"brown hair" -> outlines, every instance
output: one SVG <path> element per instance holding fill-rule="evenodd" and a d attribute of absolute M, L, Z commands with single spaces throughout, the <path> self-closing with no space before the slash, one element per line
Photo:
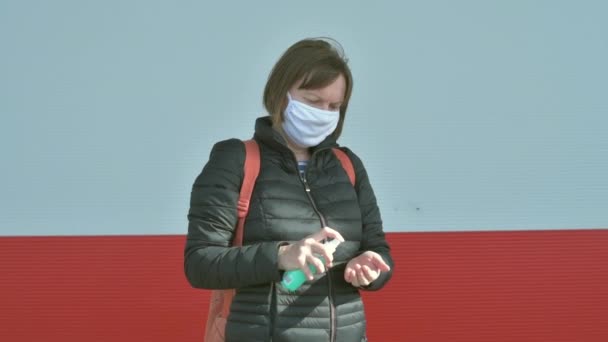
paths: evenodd
<path fill-rule="evenodd" d="M 342 48 L 338 42 L 330 38 L 324 37 L 320 38 L 310 38 L 299 41 L 288 48 L 274 66 L 270 74 L 264 90 L 263 103 L 271 118 L 274 125 L 283 123 L 283 112 L 287 105 L 287 92 L 297 81 L 304 79 L 299 88 L 306 89 L 317 89 L 322 88 L 330 84 L 338 78 L 340 74 L 345 78 L 346 88 L 343 102 L 340 107 L 340 119 L 337 127 L 332 134 L 336 140 L 341 133 L 345 116 L 353 85 L 352 75 Z"/>

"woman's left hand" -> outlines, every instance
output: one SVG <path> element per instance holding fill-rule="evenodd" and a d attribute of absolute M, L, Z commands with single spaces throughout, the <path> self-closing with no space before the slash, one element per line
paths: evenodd
<path fill-rule="evenodd" d="M 371 251 L 367 251 L 349 261 L 345 269 L 344 276 L 345 280 L 356 287 L 366 286 L 378 278 L 382 271 L 389 271 L 390 267 L 382 258 L 378 253 Z"/>

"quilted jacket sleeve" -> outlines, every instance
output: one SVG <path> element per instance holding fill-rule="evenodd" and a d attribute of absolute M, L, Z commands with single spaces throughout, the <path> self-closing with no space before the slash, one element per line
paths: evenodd
<path fill-rule="evenodd" d="M 361 160 L 351 150 L 345 149 L 352 161 L 356 176 L 355 188 L 358 194 L 359 204 L 361 212 L 363 225 L 363 238 L 361 242 L 361 253 L 368 251 L 373 251 L 379 254 L 392 269 L 388 272 L 383 272 L 377 279 L 367 286 L 361 289 L 373 291 L 381 289 L 389 280 L 393 274 L 394 263 L 390 253 L 390 248 L 385 238 L 381 216 L 377 203 L 375 195 L 369 180 L 367 172 Z"/>
<path fill-rule="evenodd" d="M 239 247 L 230 247 L 237 221 L 237 203 L 243 176 L 243 167 L 245 156 L 244 144 L 240 140 L 232 139 L 214 144 L 209 160 L 195 181 L 192 190 L 188 218 L 189 224 L 184 256 L 185 275 L 192 286 L 197 288 L 216 289 L 236 288 L 281 280 L 278 268 L 278 242 L 262 242 Z"/>

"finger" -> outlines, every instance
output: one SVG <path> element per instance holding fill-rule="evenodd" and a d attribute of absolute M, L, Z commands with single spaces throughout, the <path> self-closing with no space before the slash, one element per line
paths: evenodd
<path fill-rule="evenodd" d="M 366 282 L 367 280 L 367 278 L 363 271 L 364 265 L 360 264 L 356 264 L 355 266 L 356 272 L 356 276 L 359 282 L 362 283 Z"/>
<path fill-rule="evenodd" d="M 358 282 L 360 285 L 361 286 L 365 286 L 369 285 L 370 281 L 367 278 L 364 273 L 363 268 L 361 265 L 356 265 L 356 269 L 357 269 L 356 273 L 356 277 Z"/>
<path fill-rule="evenodd" d="M 333 251 L 327 246 L 318 242 L 313 242 L 310 246 L 313 253 L 318 255 L 318 256 L 323 258 L 327 267 L 331 267 L 332 266 L 333 256 Z"/>
<path fill-rule="evenodd" d="M 320 273 L 324 273 L 325 271 L 325 266 L 324 266 L 322 261 L 318 258 L 313 255 L 309 255 L 307 258 L 307 262 L 309 265 L 313 265 L 316 269 L 316 270 L 315 274 Z M 309 278 L 312 279 L 312 278 L 313 277 Z"/>
<path fill-rule="evenodd" d="M 350 283 L 355 287 L 359 287 L 361 286 L 358 280 L 358 278 L 355 270 L 351 270 L 351 279 Z"/>
<path fill-rule="evenodd" d="M 334 239 L 338 239 L 340 242 L 344 242 L 344 239 L 341 234 L 337 231 L 333 229 L 328 227 L 324 227 L 318 232 L 310 236 L 313 238 L 317 241 L 321 241 L 328 238 Z"/>
<path fill-rule="evenodd" d="M 307 259 L 305 255 L 300 255 L 297 259 L 297 264 L 299 269 L 305 274 L 306 278 L 306 279 L 310 280 L 313 279 L 312 271 L 310 269 L 308 264 L 307 263 Z"/>
<path fill-rule="evenodd" d="M 365 264 L 362 268 L 362 271 L 364 276 L 369 283 L 370 283 L 377 279 L 380 273 L 379 271 L 374 271 L 369 267 L 366 265 Z"/>
<path fill-rule="evenodd" d="M 347 267 L 344 272 L 344 279 L 346 282 L 350 282 L 350 268 Z"/>
<path fill-rule="evenodd" d="M 304 273 L 307 280 L 311 280 L 315 278 L 314 277 L 308 265 L 304 266 L 299 269 Z"/>
<path fill-rule="evenodd" d="M 365 286 L 369 285 L 370 282 L 367 280 L 362 270 L 360 268 L 357 272 L 357 279 L 360 286 Z"/>
<path fill-rule="evenodd" d="M 382 271 L 386 272 L 390 271 L 390 267 L 379 254 L 375 253 L 371 254 L 371 261 L 376 268 Z"/>
<path fill-rule="evenodd" d="M 356 280 L 357 276 L 356 278 L 356 270 L 355 268 L 351 268 L 350 271 L 350 276 L 351 282 Z"/>
<path fill-rule="evenodd" d="M 347 268 L 345 271 L 345 280 L 350 283 L 354 280 L 355 276 L 355 272 L 354 269 L 350 268 Z"/>

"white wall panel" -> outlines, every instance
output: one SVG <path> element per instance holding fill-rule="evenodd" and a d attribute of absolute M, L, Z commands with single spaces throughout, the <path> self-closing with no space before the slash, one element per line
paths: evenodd
<path fill-rule="evenodd" d="M 267 2 L 202 2 L 120 1 L 86 2 L 64 0 L 51 2 L 3 1 L 0 5 L 0 235 L 185 234 L 190 187 L 215 141 L 231 137 L 249 138 L 255 117 L 262 114 L 261 95 L 268 72 L 283 50 L 302 37 L 329 35 L 343 42 L 356 82 L 342 143 L 356 151 L 366 162 L 389 231 L 586 228 L 608 228 L 608 81 L 607 5 L 600 1 L 524 1 L 492 2 L 480 1 L 376 2 L 366 5 L 349 1 Z"/>

